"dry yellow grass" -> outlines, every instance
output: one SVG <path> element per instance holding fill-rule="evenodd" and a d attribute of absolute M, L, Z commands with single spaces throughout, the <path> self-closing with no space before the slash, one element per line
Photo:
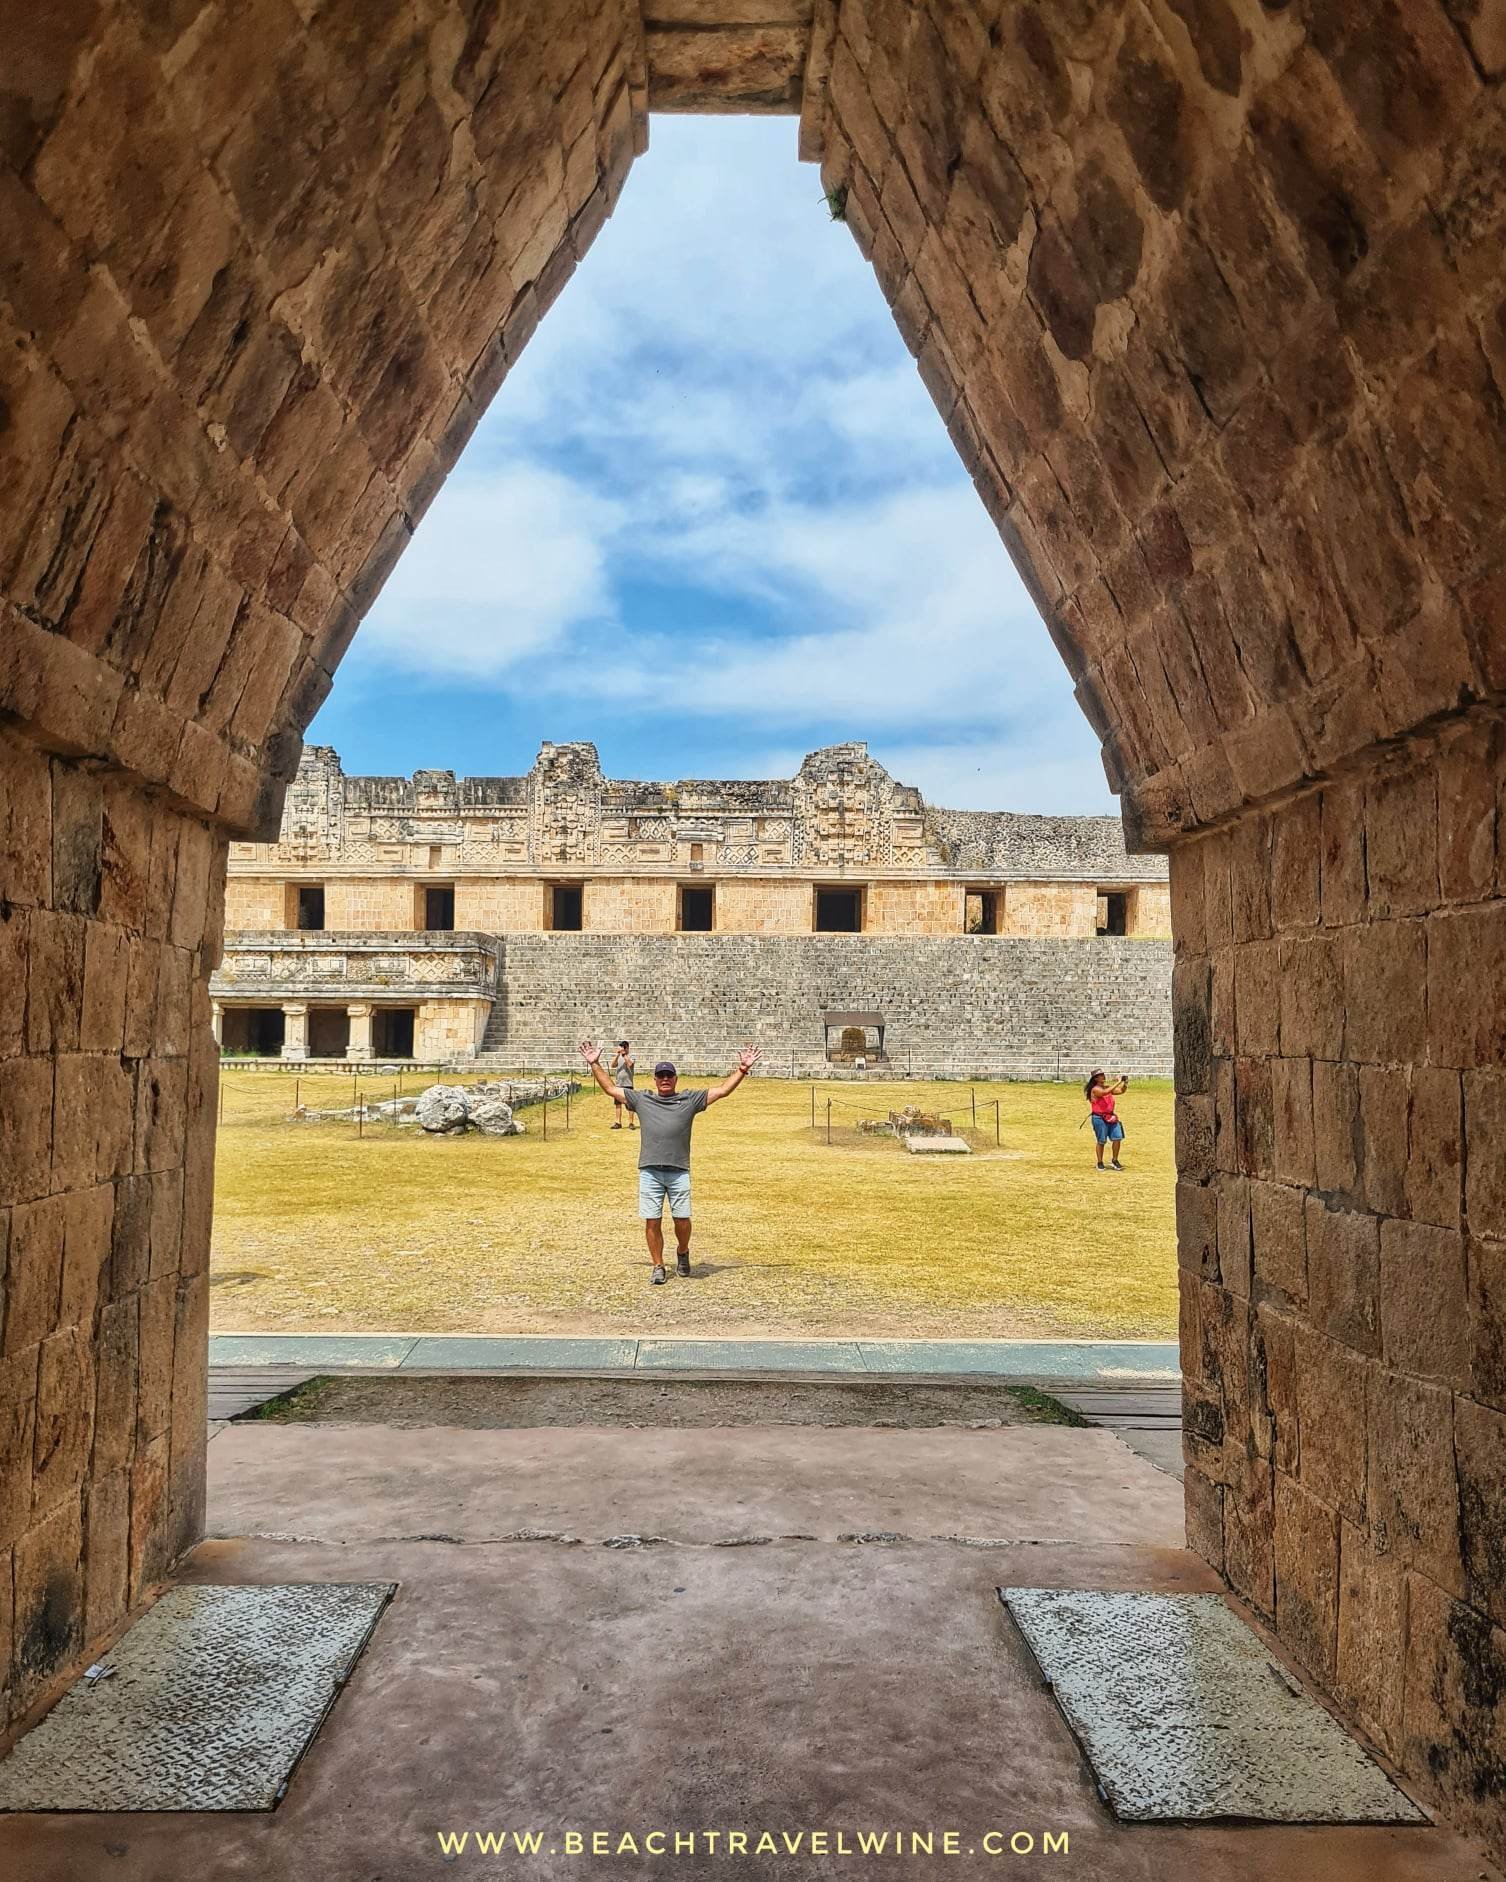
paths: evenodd
<path fill-rule="evenodd" d="M 651 1290 L 636 1203 L 636 1134 L 610 1131 L 611 1104 L 591 1086 L 573 1102 L 570 1134 L 553 1104 L 547 1143 L 533 1108 L 521 1139 L 437 1138 L 411 1128 L 292 1124 L 293 1082 L 283 1075 L 228 1073 L 219 1143 L 212 1278 L 216 1330 L 423 1330 L 983 1337 L 1032 1336 L 1173 1337 L 1176 1317 L 1171 1087 L 1136 1083 L 1124 1101 L 1126 1174 L 1098 1176 L 1080 1089 L 1046 1084 L 977 1085 L 980 1130 L 971 1157 L 917 1159 L 891 1140 L 858 1137 L 851 1123 L 915 1101 L 971 1127 L 970 1088 L 956 1084 L 823 1085 L 812 1133 L 809 1085 L 754 1079 L 695 1125 L 695 1279 Z M 316 1075 L 301 1080 L 305 1104 L 350 1103 L 350 1080 Z M 849 1126 L 828 1149 L 823 1128 L 827 1094 Z M 992 1100 L 1000 1099 L 1004 1148 L 993 1149 Z"/>

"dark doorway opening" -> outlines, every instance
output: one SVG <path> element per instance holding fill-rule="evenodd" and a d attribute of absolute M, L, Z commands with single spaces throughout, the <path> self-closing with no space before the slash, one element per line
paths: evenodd
<path fill-rule="evenodd" d="M 814 930 L 819 933 L 857 933 L 862 931 L 862 889 L 837 889 L 817 888 L 815 896 Z"/>
<path fill-rule="evenodd" d="M 964 932 L 970 934 L 997 935 L 1001 930 L 1001 918 L 1003 895 L 1001 891 L 982 889 L 968 889 L 965 894 Z"/>
<path fill-rule="evenodd" d="M 280 1007 L 227 1007 L 222 1011 L 221 1034 L 222 1053 L 269 1057 L 281 1056 L 285 1034 L 285 1017 Z"/>
<path fill-rule="evenodd" d="M 309 1058 L 331 1058 L 342 1059 L 348 1056 L 349 1042 L 349 1016 L 344 1008 L 310 1008 L 308 1016 L 307 1050 Z"/>
<path fill-rule="evenodd" d="M 712 932 L 714 923 L 714 891 L 710 886 L 682 885 L 679 890 L 678 926 L 681 932 Z"/>
<path fill-rule="evenodd" d="M 413 1058 L 414 1049 L 416 1008 L 378 1008 L 373 1014 L 372 1037 L 374 1055 L 379 1058 Z"/>
<path fill-rule="evenodd" d="M 424 890 L 424 926 L 427 931 L 444 932 L 453 931 L 455 923 L 455 894 L 454 885 L 427 885 Z"/>
<path fill-rule="evenodd" d="M 583 887 L 579 884 L 555 884 L 549 889 L 550 903 L 550 926 L 552 930 L 572 932 L 581 930 L 583 926 Z"/>
<path fill-rule="evenodd" d="M 323 884 L 304 884 L 297 887 L 297 926 L 300 931 L 322 931 L 325 926 L 325 894 Z"/>
<path fill-rule="evenodd" d="M 1100 934 L 1112 936 L 1122 936 L 1127 935 L 1128 895 L 1123 892 L 1104 892 L 1101 897 L 1102 908 L 1098 928 Z"/>

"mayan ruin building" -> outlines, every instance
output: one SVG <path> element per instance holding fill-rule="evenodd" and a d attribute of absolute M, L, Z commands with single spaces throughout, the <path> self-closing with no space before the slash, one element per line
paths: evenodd
<path fill-rule="evenodd" d="M 946 811 L 891 778 L 859 742 L 810 753 L 792 780 L 649 783 L 605 779 L 594 745 L 545 743 L 525 777 L 464 777 L 427 769 L 410 778 L 346 777 L 332 749 L 308 747 L 286 797 L 278 842 L 233 844 L 228 857 L 225 955 L 210 986 L 224 1051 L 294 1060 L 467 1062 L 479 1056 L 510 1068 L 568 1063 L 582 1031 L 629 1035 L 688 1064 L 717 1063 L 744 1038 L 762 1044 L 771 1072 L 805 1072 L 828 1064 L 823 1018 L 828 1012 L 881 1012 L 887 1024 L 886 1062 L 907 1069 L 1078 1076 L 1102 1059 L 1142 1074 L 1170 1072 L 1170 891 L 1163 857 L 1126 854 L 1119 819 Z"/>

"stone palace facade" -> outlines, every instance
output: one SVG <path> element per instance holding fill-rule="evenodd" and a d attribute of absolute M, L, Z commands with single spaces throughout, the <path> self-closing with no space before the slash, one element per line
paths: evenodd
<path fill-rule="evenodd" d="M 1148 1070 L 1169 1059 L 1169 900 L 1164 858 L 1127 855 L 1118 819 L 941 810 L 893 779 L 859 742 L 811 752 L 793 780 L 643 782 L 607 779 L 591 743 L 544 744 L 526 776 L 457 778 L 451 771 L 419 771 L 410 778 L 346 777 L 331 747 L 306 748 L 275 843 L 234 843 L 228 863 L 226 951 L 212 988 L 223 1051 L 283 1059 L 562 1062 L 582 1029 L 637 1038 L 650 1053 L 716 1062 L 733 1040 L 757 1037 L 774 1067 L 799 1071 L 824 1058 L 826 1013 L 882 1012 L 890 1063 L 923 1069 L 956 1052 L 1022 1070 L 1112 1051 Z"/>

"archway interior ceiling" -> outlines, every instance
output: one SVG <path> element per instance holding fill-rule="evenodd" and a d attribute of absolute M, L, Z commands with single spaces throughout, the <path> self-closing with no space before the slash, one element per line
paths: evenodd
<path fill-rule="evenodd" d="M 154 9 L 84 0 L 26 21 L 0 119 L 6 165 L 0 196 L 7 624 L 0 704 L 57 750 L 104 758 L 234 832 L 270 831 L 297 745 L 357 624 L 502 379 L 612 207 L 654 109 L 799 111 L 799 153 L 819 161 L 965 461 L 1069 666 L 1137 842 L 1159 846 L 1332 771 L 1371 745 L 1501 691 L 1506 343 L 1497 319 L 1503 183 L 1494 16 L 1435 4 L 1266 8 L 1256 0 L 1117 0 L 920 7 L 889 0 L 679 0 L 478 7 L 453 0 L 270 0 Z"/>

